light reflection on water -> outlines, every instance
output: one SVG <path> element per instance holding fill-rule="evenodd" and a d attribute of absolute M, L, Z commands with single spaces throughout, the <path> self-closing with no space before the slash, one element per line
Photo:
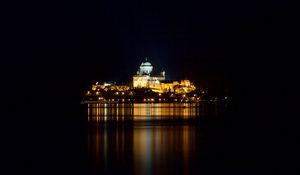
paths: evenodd
<path fill-rule="evenodd" d="M 200 164 L 196 162 L 202 159 L 203 151 L 208 135 L 199 124 L 204 120 L 196 120 L 199 119 L 208 118 L 219 115 L 219 109 L 214 105 L 194 103 L 141 103 L 131 104 L 89 104 L 87 108 L 87 114 L 89 122 L 88 135 L 88 164 L 96 171 L 95 174 L 139 174 L 143 175 L 158 174 L 192 174 L 205 168 L 205 161 Z M 184 119 L 179 122 L 172 122 L 178 119 Z M 214 128 L 214 126 L 210 126 L 207 128 Z"/>
<path fill-rule="evenodd" d="M 125 104 L 127 103 L 114 104 L 101 103 L 97 104 L 88 104 L 88 121 L 96 121 L 125 120 L 143 121 L 156 120 L 181 119 L 192 119 L 196 118 L 200 116 L 208 116 L 208 109 L 205 104 L 193 103 L 135 103 L 131 103 Z"/>
<path fill-rule="evenodd" d="M 197 159 L 197 153 L 201 148 L 200 143 L 203 142 L 204 134 L 199 131 L 199 127 L 191 125 L 156 125 L 139 123 L 129 126 L 119 126 L 111 127 L 110 124 L 104 124 L 96 128 L 89 132 L 88 143 L 89 160 L 92 166 L 102 174 L 112 174 L 121 171 L 128 174 L 170 174 L 189 174 L 189 171 L 196 168 L 191 161 Z"/>

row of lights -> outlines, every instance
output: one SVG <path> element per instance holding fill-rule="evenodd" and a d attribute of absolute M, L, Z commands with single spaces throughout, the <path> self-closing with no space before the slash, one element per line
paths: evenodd
<path fill-rule="evenodd" d="M 149 98 L 147 99 L 143 99 L 143 101 L 148 102 L 146 101 L 151 102 L 149 101 L 153 102 L 156 100 L 153 98 Z M 180 100 L 182 103 L 182 101 L 186 101 L 186 102 L 190 100 L 186 99 L 179 99 L 175 98 L 174 101 L 176 101 Z M 120 99 L 108 99 L 108 101 L 119 101 Z M 159 98 L 158 101 L 166 101 L 165 97 L 164 99 Z M 102 97 L 98 97 L 98 100 L 106 100 Z M 122 103 L 123 102 L 126 101 L 126 100 L 125 99 L 121 99 Z M 131 99 L 127 99 L 128 102 L 129 101 L 131 101 L 131 100 Z M 197 99 L 198 100 L 200 100 L 199 96 Z M 135 102 L 135 99 L 132 99 L 133 102 L 134 100 Z"/>
<path fill-rule="evenodd" d="M 91 95 L 91 92 L 89 91 L 87 91 L 87 95 Z M 119 95 L 120 93 L 119 92 L 115 92 L 115 95 Z M 171 95 L 170 93 L 170 97 L 173 97 L 174 96 L 173 92 Z M 125 92 L 121 92 L 121 95 L 125 95 Z M 184 98 L 187 96 L 184 94 L 181 96 Z M 101 94 L 97 91 L 96 94 L 97 95 Z M 163 94 L 160 93 L 157 95 L 161 96 Z M 198 95 L 196 94 L 192 95 L 195 97 Z M 133 95 L 133 93 L 131 92 L 128 94 Z"/>
<path fill-rule="evenodd" d="M 120 101 L 120 99 L 107 99 L 107 101 Z M 106 100 L 102 97 L 99 97 L 98 100 Z M 126 99 L 121 99 L 122 102 L 125 102 L 126 100 Z M 131 101 L 131 99 L 127 99 L 128 100 L 126 101 Z M 135 101 L 135 99 L 132 99 L 132 101 Z"/>
<path fill-rule="evenodd" d="M 152 99 L 143 99 L 143 101 L 154 101 L 154 98 L 150 98 Z"/>
<path fill-rule="evenodd" d="M 119 95 L 119 92 L 114 93 L 117 95 Z M 120 93 L 123 95 L 126 93 L 122 92 Z"/>

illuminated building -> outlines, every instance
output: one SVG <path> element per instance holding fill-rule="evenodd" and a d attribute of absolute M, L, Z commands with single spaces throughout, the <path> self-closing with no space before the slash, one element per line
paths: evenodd
<path fill-rule="evenodd" d="M 151 75 L 153 68 L 152 64 L 146 60 L 142 62 L 136 75 L 133 75 L 133 81 L 131 86 L 127 85 L 117 85 L 114 83 L 104 82 L 103 84 L 99 84 L 98 82 L 94 85 L 92 85 L 92 92 L 88 91 L 85 95 L 90 95 L 95 94 L 98 96 L 102 94 L 108 92 L 106 93 L 112 92 L 115 96 L 130 95 L 134 95 L 133 91 L 142 88 L 148 88 L 152 91 L 161 94 L 165 93 L 178 94 L 185 94 L 196 90 L 196 88 L 189 80 L 185 80 L 175 81 L 166 80 L 165 75 L 165 71 L 161 71 L 159 76 L 154 76 Z"/>
<path fill-rule="evenodd" d="M 150 87 L 152 90 L 152 91 L 160 93 L 166 93 L 171 92 L 177 94 L 183 94 L 188 93 L 197 89 L 196 88 L 189 80 L 181 80 L 180 82 L 176 81 L 162 81 L 158 84 L 150 86 Z"/>
<path fill-rule="evenodd" d="M 112 83 L 106 83 L 105 81 L 102 85 L 97 83 L 94 85 L 92 85 L 92 90 L 94 91 L 98 90 L 111 91 L 126 91 L 130 90 L 130 87 L 126 85 L 116 85 Z"/>
<path fill-rule="evenodd" d="M 146 59 L 145 62 L 142 62 L 136 75 L 133 76 L 133 88 L 149 88 L 153 91 L 155 92 L 162 93 L 172 92 L 176 94 L 181 94 L 188 93 L 194 90 L 196 90 L 196 88 L 189 80 L 173 81 L 166 81 L 165 78 L 165 71 L 162 71 L 159 76 L 151 76 L 151 73 L 153 69 L 153 67 L 150 62 L 149 63 Z"/>
<path fill-rule="evenodd" d="M 150 62 L 146 61 L 148 60 L 146 58 L 145 62 L 142 62 L 141 65 L 138 70 L 136 75 L 133 76 L 133 87 L 136 88 L 151 88 L 151 87 L 159 84 L 161 80 L 162 81 L 165 80 L 165 73 L 163 70 L 160 75 L 161 76 L 151 76 L 151 73 L 153 69 L 153 67 Z"/>

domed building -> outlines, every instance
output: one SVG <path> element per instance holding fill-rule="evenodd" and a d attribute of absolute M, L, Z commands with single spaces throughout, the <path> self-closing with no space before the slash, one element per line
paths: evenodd
<path fill-rule="evenodd" d="M 90 96 L 94 94 L 97 98 L 101 93 L 111 95 L 111 92 L 118 96 L 119 94 L 123 95 L 128 94 L 126 95 L 134 94 L 132 90 L 140 88 L 148 88 L 152 91 L 160 94 L 166 93 L 170 93 L 171 97 L 175 94 L 183 94 L 189 93 L 197 89 L 193 84 L 193 83 L 188 80 L 166 80 L 165 71 L 161 71 L 159 76 L 152 76 L 153 66 L 147 59 L 143 62 L 142 62 L 136 74 L 137 75 L 133 75 L 133 80 L 132 85 L 124 84 L 109 83 L 105 82 L 102 84 L 98 84 L 98 82 L 94 85 L 92 85 L 92 91 L 87 91 L 87 96 Z"/>
<path fill-rule="evenodd" d="M 153 67 L 150 62 L 146 61 L 147 62 L 142 62 L 140 67 L 138 71 L 137 72 L 138 75 L 150 75 L 151 71 L 152 73 Z"/>
<path fill-rule="evenodd" d="M 133 87 L 136 88 L 150 88 L 154 85 L 160 84 L 160 80 L 161 81 L 165 80 L 165 73 L 163 70 L 159 76 L 151 76 L 151 73 L 153 69 L 153 67 L 151 63 L 145 59 L 145 62 L 142 62 L 136 75 L 133 76 Z"/>
<path fill-rule="evenodd" d="M 152 76 L 151 73 L 153 69 L 153 67 L 151 63 L 147 61 L 147 59 L 144 61 L 146 62 L 142 62 L 136 75 L 133 76 L 133 88 L 150 88 L 152 91 L 160 93 L 174 92 L 176 94 L 184 94 L 192 91 L 196 89 L 196 88 L 189 80 L 171 81 L 166 81 L 165 78 L 165 71 L 163 71 L 157 76 Z"/>

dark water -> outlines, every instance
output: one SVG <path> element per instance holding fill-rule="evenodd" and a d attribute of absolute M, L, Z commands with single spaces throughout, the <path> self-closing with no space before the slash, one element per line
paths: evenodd
<path fill-rule="evenodd" d="M 290 169 L 283 168 L 282 164 L 276 162 L 283 154 L 279 152 L 284 141 L 279 139 L 280 133 L 273 137 L 272 131 L 268 125 L 273 121 L 264 122 L 260 113 L 253 112 L 252 108 L 248 106 L 249 110 L 241 115 L 232 115 L 232 105 L 226 107 L 220 104 L 210 103 L 203 103 L 198 105 L 190 104 L 139 104 L 133 105 L 129 104 L 116 106 L 116 104 L 104 105 L 80 105 L 76 102 L 72 103 L 49 105 L 33 103 L 33 107 L 37 106 L 34 119 L 22 116 L 23 120 L 18 124 L 14 121 L 8 125 L 4 133 L 9 139 L 1 143 L 10 149 L 1 149 L 6 153 L 5 162 L 10 164 L 9 171 L 18 171 L 10 174 L 82 174 L 90 175 L 111 174 L 223 174 L 245 174 L 249 175 L 256 174 L 274 174 L 279 170 L 285 172 Z M 27 108 L 21 106 L 16 111 L 24 112 Z"/>
<path fill-rule="evenodd" d="M 223 127 L 221 123 L 225 108 L 216 104 L 192 104 L 188 103 L 160 104 L 142 104 L 88 104 L 86 113 L 88 118 L 87 146 L 88 158 L 87 163 L 90 174 L 139 174 L 143 175 L 152 174 L 193 174 L 218 172 L 218 168 L 225 166 L 221 162 L 224 157 L 223 153 L 224 148 Z"/>

